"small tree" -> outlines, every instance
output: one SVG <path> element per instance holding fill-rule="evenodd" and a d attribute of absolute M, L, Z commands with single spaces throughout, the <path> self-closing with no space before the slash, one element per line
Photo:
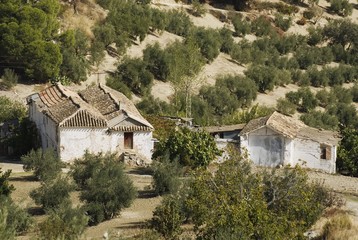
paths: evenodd
<path fill-rule="evenodd" d="M 51 210 L 59 208 L 62 205 L 70 205 L 70 192 L 75 188 L 70 184 L 68 179 L 64 177 L 59 177 L 54 180 L 48 180 L 41 183 L 41 187 L 30 192 L 30 197 L 34 200 L 36 204 L 41 205 L 46 210 Z"/>
<path fill-rule="evenodd" d="M 58 209 L 50 211 L 50 213 L 46 220 L 39 224 L 40 235 L 41 239 L 51 240 L 64 239 L 80 239 L 80 238 L 84 231 L 89 219 L 84 213 L 83 209 L 77 208 L 72 208 L 70 203 L 65 205 L 63 205 Z"/>
<path fill-rule="evenodd" d="M 84 176 L 85 188 L 80 195 L 80 199 L 85 202 L 84 208 L 90 217 L 90 224 L 94 225 L 98 223 L 112 218 L 119 214 L 122 209 L 130 206 L 136 195 L 136 190 L 131 180 L 124 172 L 124 166 L 119 161 L 115 161 L 115 159 L 107 157 L 108 161 L 103 161 L 106 157 L 102 158 L 102 154 L 99 154 L 100 164 L 92 166 L 91 171 L 84 171 L 85 175 Z M 112 154 L 107 156 L 113 156 Z"/>
<path fill-rule="evenodd" d="M 153 162 L 152 166 L 153 170 L 153 185 L 155 192 L 159 195 L 168 194 L 173 194 L 177 192 L 180 186 L 180 181 L 179 177 L 181 174 L 182 170 L 177 161 L 170 161 L 168 153 Z"/>
<path fill-rule="evenodd" d="M 182 232 L 181 225 L 184 219 L 180 208 L 180 204 L 177 196 L 167 196 L 162 201 L 161 205 L 157 206 L 153 213 L 153 217 L 151 220 L 151 227 L 161 234 L 166 239 L 177 239 Z"/>
<path fill-rule="evenodd" d="M 4 71 L 3 75 L 1 77 L 3 81 L 0 86 L 3 85 L 5 88 L 5 90 L 9 90 L 11 89 L 17 84 L 19 77 L 15 72 L 13 69 L 8 69 L 7 67 Z"/>
<path fill-rule="evenodd" d="M 43 151 L 42 149 L 35 150 L 31 150 L 28 154 L 21 157 L 23 163 L 23 167 L 25 171 L 34 171 L 34 175 L 40 180 L 44 181 L 50 179 L 55 179 L 61 171 L 62 162 L 53 149 L 50 148 Z"/>
<path fill-rule="evenodd" d="M 40 180 L 45 181 L 49 179 L 55 179 L 61 171 L 62 163 L 60 159 L 53 149 L 49 148 L 45 150 L 40 149 L 36 150 L 31 150 L 28 154 L 21 157 L 21 159 L 24 165 L 23 167 L 25 171 L 34 171 L 34 175 Z"/>
<path fill-rule="evenodd" d="M 290 115 L 291 116 L 296 112 L 297 106 L 293 103 L 283 98 L 281 98 L 277 100 L 277 102 L 276 107 L 278 111 L 286 115 Z"/>
<path fill-rule="evenodd" d="M 161 142 L 156 150 L 153 154 L 154 158 L 162 156 L 167 152 L 169 152 L 169 158 L 172 160 L 179 158 L 179 163 L 184 166 L 189 166 L 194 168 L 201 167 L 205 167 L 219 155 L 222 153 L 217 147 L 213 137 L 209 133 L 202 131 L 192 131 L 186 127 L 171 133 L 167 140 Z"/>
<path fill-rule="evenodd" d="M 15 190 L 14 186 L 11 184 L 10 184 L 8 179 L 11 173 L 11 170 L 8 170 L 5 172 L 3 174 L 0 167 L 0 196 L 6 196 L 4 197 L 10 196 L 11 192 Z"/>
<path fill-rule="evenodd" d="M 355 129 L 349 128 L 347 127 L 341 131 L 342 137 L 342 139 L 339 146 L 337 156 L 337 168 L 339 172 L 352 176 L 357 177 L 358 175 L 358 131 Z"/>
<path fill-rule="evenodd" d="M 348 0 L 330 0 L 331 4 L 329 8 L 331 11 L 335 13 L 344 17 L 346 17 L 352 14 L 353 8 L 352 4 L 350 4 Z"/>

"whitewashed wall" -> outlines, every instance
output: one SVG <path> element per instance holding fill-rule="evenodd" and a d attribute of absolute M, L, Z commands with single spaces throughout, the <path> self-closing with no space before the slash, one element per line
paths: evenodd
<path fill-rule="evenodd" d="M 92 153 L 107 152 L 116 152 L 120 153 L 124 151 L 124 132 L 108 132 L 103 128 L 99 129 L 85 128 L 80 129 L 72 128 L 61 128 L 60 133 L 61 140 L 60 141 L 60 155 L 62 160 L 67 162 L 82 157 L 86 149 L 87 150 Z M 151 160 L 153 145 L 152 136 L 152 132 L 134 132 L 133 141 L 133 150 L 127 150 L 137 152 L 141 157 L 145 158 L 144 160 L 149 163 Z"/>
<path fill-rule="evenodd" d="M 47 116 L 38 110 L 38 106 L 34 103 L 30 103 L 29 112 L 30 120 L 32 120 L 36 125 L 40 135 L 41 141 L 41 145 L 42 149 L 52 148 L 56 150 L 57 152 L 58 148 L 58 141 L 57 128 L 55 123 Z"/>
<path fill-rule="evenodd" d="M 263 166 L 275 167 L 279 165 L 289 161 L 289 154 L 285 151 L 286 147 L 286 143 L 285 138 L 281 135 L 273 131 L 267 127 L 264 127 L 250 133 L 246 136 L 241 136 L 241 147 L 246 148 L 249 154 L 249 157 L 255 164 Z M 288 159 L 285 160 L 286 154 Z"/>
<path fill-rule="evenodd" d="M 294 147 L 293 160 L 292 165 L 298 164 L 308 168 L 321 170 L 330 173 L 336 173 L 336 146 L 332 146 L 331 151 L 331 160 L 320 159 L 321 151 L 320 147 L 320 143 L 307 139 L 294 139 Z"/>

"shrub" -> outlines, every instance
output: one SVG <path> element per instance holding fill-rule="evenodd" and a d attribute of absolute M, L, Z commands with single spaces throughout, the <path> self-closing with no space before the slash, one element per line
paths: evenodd
<path fill-rule="evenodd" d="M 168 23 L 164 30 L 166 30 L 177 35 L 185 37 L 188 36 L 188 35 L 190 31 L 193 26 L 193 24 L 190 19 L 188 15 L 187 15 L 183 12 L 175 10 L 171 10 L 167 12 Z"/>
<path fill-rule="evenodd" d="M 246 76 L 251 79 L 255 82 L 260 92 L 265 92 L 266 90 L 271 91 L 272 91 L 274 87 L 277 83 L 278 82 L 277 75 L 277 69 L 274 67 L 267 66 L 263 65 L 251 65 L 245 73 Z"/>
<path fill-rule="evenodd" d="M 200 49 L 201 54 L 206 58 L 208 62 L 212 61 L 219 55 L 219 51 L 221 47 L 221 40 L 220 35 L 217 30 L 202 28 L 204 27 L 200 27 L 195 29 L 192 33 L 191 38 L 192 36 L 193 40 L 197 45 Z"/>
<path fill-rule="evenodd" d="M 305 87 L 301 88 L 296 92 L 291 91 L 291 92 L 286 93 L 286 98 L 292 103 L 298 106 L 300 111 L 307 112 L 308 112 L 314 109 L 318 104 L 318 102 L 314 95 L 309 88 Z"/>
<path fill-rule="evenodd" d="M 230 52 L 230 56 L 235 60 L 241 64 L 246 64 L 251 62 L 252 61 L 251 48 L 252 48 L 251 44 L 244 40 L 239 43 L 240 44 L 235 44 Z"/>
<path fill-rule="evenodd" d="M 317 111 L 313 110 L 308 113 L 304 113 L 300 118 L 306 125 L 316 128 L 320 128 L 328 130 L 336 130 L 339 122 L 337 117 L 326 112 Z"/>
<path fill-rule="evenodd" d="M 161 49 L 158 43 L 153 44 L 155 45 L 150 45 L 146 47 L 146 48 L 143 52 L 143 60 L 147 66 L 148 70 L 159 80 L 166 81 L 169 74 L 169 57 L 168 53 L 164 50 Z"/>
<path fill-rule="evenodd" d="M 352 99 L 354 102 L 358 102 L 358 84 L 356 84 L 351 88 L 352 96 L 353 99 Z"/>
<path fill-rule="evenodd" d="M 257 104 L 248 109 L 241 110 L 235 111 L 232 115 L 228 115 L 223 121 L 224 124 L 232 124 L 247 123 L 253 119 L 254 119 L 270 115 L 275 111 L 273 110 L 275 109 L 264 106 L 260 106 Z"/>
<path fill-rule="evenodd" d="M 205 11 L 207 11 L 205 7 L 202 3 L 201 4 L 199 0 L 192 0 L 192 5 L 193 15 L 196 16 L 200 17 L 201 16 L 207 12 Z"/>
<path fill-rule="evenodd" d="M 271 25 L 270 21 L 263 16 L 262 15 L 252 21 L 251 26 L 251 32 L 255 34 L 255 35 L 259 37 L 269 35 L 273 32 L 273 29 Z"/>
<path fill-rule="evenodd" d="M 21 157 L 23 163 L 23 167 L 25 171 L 34 171 L 34 174 L 39 180 L 44 181 L 57 178 L 56 177 L 60 174 L 62 165 L 63 165 L 60 159 L 57 155 L 53 149 L 49 148 L 45 150 L 40 149 L 36 150 L 31 150 L 28 154 Z"/>
<path fill-rule="evenodd" d="M 315 46 L 323 41 L 323 29 L 321 28 L 315 28 L 311 26 L 306 30 L 308 30 L 308 34 L 309 34 L 307 39 L 307 43 L 312 46 Z"/>
<path fill-rule="evenodd" d="M 144 61 L 138 58 L 132 58 L 134 59 L 126 58 L 118 67 L 113 77 L 116 81 L 120 81 L 126 84 L 133 92 L 142 96 L 148 94 L 151 88 L 153 81 L 153 75 L 147 70 L 146 65 Z"/>
<path fill-rule="evenodd" d="M 166 239 L 177 239 L 182 232 L 181 225 L 184 219 L 180 208 L 180 204 L 178 198 L 174 196 L 168 196 L 163 199 L 161 205 L 157 206 L 153 213 L 153 217 L 151 220 L 151 227 L 161 234 Z"/>
<path fill-rule="evenodd" d="M 159 99 L 160 98 L 155 98 L 151 95 L 147 97 L 145 97 L 140 101 L 142 102 L 137 103 L 136 106 L 141 112 L 146 114 L 162 116 L 174 114 L 175 111 L 174 106 L 166 102 Z"/>
<path fill-rule="evenodd" d="M 326 86 L 328 85 L 329 81 L 329 79 L 326 71 L 322 69 L 320 72 L 317 68 L 318 67 L 310 67 L 306 72 L 307 74 L 311 85 L 315 87 Z"/>
<path fill-rule="evenodd" d="M 218 149 L 213 137 L 209 133 L 202 131 L 192 131 L 187 128 L 183 128 L 177 131 L 173 131 L 165 141 L 160 142 L 157 148 L 153 154 L 153 158 L 159 157 L 169 153 L 169 159 L 173 161 L 173 160 L 178 158 L 179 162 L 182 166 L 188 166 L 193 168 L 204 167 L 208 166 L 210 162 L 214 160 L 217 156 L 221 155 L 221 151 Z"/>
<path fill-rule="evenodd" d="M 40 188 L 34 190 L 30 192 L 30 195 L 37 205 L 41 205 L 46 211 L 56 209 L 63 205 L 70 205 L 70 192 L 75 188 L 70 184 L 68 179 L 63 177 L 58 177 L 56 180 L 42 182 Z"/>
<path fill-rule="evenodd" d="M 130 88 L 128 87 L 126 83 L 125 83 L 120 79 L 119 79 L 115 76 L 108 76 L 106 80 L 106 85 L 122 93 L 127 97 L 130 99 L 132 99 L 132 92 Z"/>
<path fill-rule="evenodd" d="M 11 173 L 11 170 L 8 170 L 5 172 L 3 174 L 0 167 L 0 197 L 4 196 L 6 197 L 10 196 L 11 192 L 15 190 L 14 186 L 11 184 L 10 184 L 8 179 Z"/>
<path fill-rule="evenodd" d="M 281 98 L 277 100 L 277 102 L 276 107 L 278 111 L 286 115 L 292 115 L 296 112 L 297 106 L 293 103 L 283 98 Z"/>
<path fill-rule="evenodd" d="M 3 239 L 14 239 L 14 235 L 19 235 L 25 233 L 33 224 L 33 220 L 25 210 L 20 208 L 12 201 L 10 197 L 0 196 L 0 238 Z"/>
<path fill-rule="evenodd" d="M 348 0 L 331 0 L 330 2 L 331 4 L 329 8 L 331 11 L 344 17 L 348 16 L 352 14 L 353 8 L 352 4 L 350 4 Z"/>
<path fill-rule="evenodd" d="M 342 173 L 348 175 L 356 177 L 358 176 L 358 163 L 356 160 L 358 156 L 358 133 L 357 129 L 355 129 L 347 127 L 348 128 L 344 128 L 341 132 L 342 139 L 339 145 L 337 153 L 337 170 Z"/>
<path fill-rule="evenodd" d="M 21 119 L 25 117 L 26 115 L 26 110 L 25 106 L 21 103 L 16 101 L 12 101 L 12 100 L 5 96 L 0 96 L 0 113 L 1 111 L 0 118 L 0 122 L 4 122 L 10 120 L 17 119 Z"/>
<path fill-rule="evenodd" d="M 291 27 L 292 23 L 292 18 L 290 17 L 286 18 L 281 14 L 276 14 L 274 22 L 277 27 L 278 27 L 284 31 L 286 31 Z"/>
<path fill-rule="evenodd" d="M 234 41 L 232 37 L 232 31 L 224 27 L 222 28 L 221 28 L 219 32 L 221 40 L 221 44 L 220 51 L 226 53 L 230 53 L 233 48 L 234 44 Z"/>
<path fill-rule="evenodd" d="M 40 235 L 41 239 L 47 239 L 51 240 L 62 239 L 79 239 L 83 233 L 88 222 L 88 218 L 84 213 L 83 209 L 77 208 L 72 208 L 70 204 L 66 204 L 68 205 L 63 205 L 58 209 L 50 211 L 50 213 L 46 220 L 39 224 Z"/>
<path fill-rule="evenodd" d="M 5 90 L 9 90 L 11 89 L 17 84 L 19 77 L 15 72 L 13 69 L 9 69 L 7 67 L 4 71 L 3 75 L 1 77 L 3 81 L 2 80 L 1 86 L 2 84 L 5 88 Z"/>
<path fill-rule="evenodd" d="M 241 16 L 237 15 L 236 14 L 232 20 L 231 20 L 235 30 L 234 35 L 236 36 L 240 36 L 242 37 L 251 32 L 251 26 L 249 22 L 243 19 L 242 18 Z"/>
<path fill-rule="evenodd" d="M 90 224 L 95 225 L 104 220 L 110 219 L 116 216 L 125 207 L 129 207 L 136 195 L 136 190 L 131 180 L 124 172 L 124 165 L 114 159 L 114 155 L 107 155 L 103 156 L 102 154 L 92 155 L 87 153 L 87 158 L 91 161 L 86 161 L 81 165 L 79 164 L 73 168 L 75 172 L 77 167 L 79 169 L 76 182 L 79 182 L 84 185 L 84 188 L 80 195 L 80 199 L 85 202 L 84 208 L 90 217 Z M 93 162 L 96 158 L 100 160 L 98 164 Z M 89 166 L 86 165 L 87 162 L 90 162 Z"/>
<path fill-rule="evenodd" d="M 170 161 L 168 153 L 153 162 L 152 166 L 153 170 L 153 186 L 155 190 L 156 194 L 160 195 L 167 194 L 173 194 L 177 192 L 180 186 L 180 181 L 179 177 L 182 171 L 177 161 Z"/>

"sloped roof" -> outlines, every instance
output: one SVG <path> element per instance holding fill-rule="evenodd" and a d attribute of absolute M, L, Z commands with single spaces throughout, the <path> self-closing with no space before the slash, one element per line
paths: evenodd
<path fill-rule="evenodd" d="M 243 129 L 239 135 L 244 135 L 266 126 L 278 133 L 288 138 L 293 138 L 310 139 L 317 142 L 329 144 L 337 144 L 340 140 L 339 136 L 336 132 L 318 129 L 310 127 L 306 125 L 301 121 L 288 116 L 282 114 L 275 111 L 275 112 L 268 116 L 255 119 L 251 120 Z"/>
<path fill-rule="evenodd" d="M 245 124 L 234 124 L 236 125 L 231 125 L 215 126 L 211 126 L 203 127 L 202 129 L 210 133 L 221 132 L 228 132 L 232 131 L 241 130 L 245 127 Z"/>
<path fill-rule="evenodd" d="M 132 118 L 140 123 L 140 129 L 149 131 L 153 129 L 152 125 L 148 121 L 144 119 L 131 101 L 122 94 L 116 91 L 100 85 L 90 87 L 78 93 L 72 91 L 59 84 L 51 86 L 40 92 L 32 95 L 28 97 L 28 100 L 33 101 L 37 104 L 41 112 L 47 115 L 57 124 L 62 127 L 111 127 L 115 126 L 120 130 L 120 123 L 123 119 L 123 117 Z"/>

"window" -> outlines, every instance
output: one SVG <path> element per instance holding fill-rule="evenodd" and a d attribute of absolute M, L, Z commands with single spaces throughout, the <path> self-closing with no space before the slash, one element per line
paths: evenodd
<path fill-rule="evenodd" d="M 321 153 L 320 158 L 326 160 L 331 160 L 331 147 L 323 144 L 321 144 L 320 147 Z"/>
<path fill-rule="evenodd" d="M 133 132 L 125 132 L 124 135 L 124 148 L 127 149 L 133 149 Z"/>

